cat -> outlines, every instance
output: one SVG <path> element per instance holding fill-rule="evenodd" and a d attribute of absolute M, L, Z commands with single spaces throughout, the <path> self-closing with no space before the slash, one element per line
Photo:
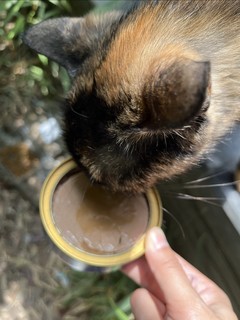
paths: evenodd
<path fill-rule="evenodd" d="M 72 80 L 72 88 L 66 100 L 64 108 L 64 136 L 69 151 L 78 164 L 89 176 L 91 180 L 115 191 L 141 193 L 162 180 L 169 179 L 184 172 L 202 159 L 234 124 L 240 117 L 240 0 L 149 0 L 136 3 L 125 11 L 120 10 L 98 15 L 91 13 L 84 17 L 76 18 L 59 18 L 47 20 L 31 27 L 23 36 L 23 42 L 36 51 L 54 60 L 66 68 Z"/>

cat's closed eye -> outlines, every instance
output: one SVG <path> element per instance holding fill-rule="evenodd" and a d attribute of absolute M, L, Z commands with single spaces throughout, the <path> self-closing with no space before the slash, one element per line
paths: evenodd
<path fill-rule="evenodd" d="M 66 100 L 64 111 L 64 135 L 69 150 L 80 167 L 86 171 L 92 180 L 115 190 L 141 192 L 162 179 L 168 179 L 183 172 L 199 160 L 234 123 L 240 116 L 239 102 L 240 64 L 240 1 L 219 0 L 215 2 L 200 0 L 187 1 L 183 0 L 151 1 L 142 2 L 126 12 L 114 12 L 99 16 L 89 15 L 83 18 L 68 18 L 50 19 L 30 28 L 25 34 L 23 39 L 25 43 L 38 52 L 47 56 L 65 67 L 72 78 L 72 88 Z"/>

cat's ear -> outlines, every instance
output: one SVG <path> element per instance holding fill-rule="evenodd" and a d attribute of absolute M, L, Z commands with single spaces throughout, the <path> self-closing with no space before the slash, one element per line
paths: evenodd
<path fill-rule="evenodd" d="M 37 52 L 44 55 L 60 64 L 61 65 L 66 68 L 70 76 L 74 77 L 82 64 L 90 55 L 99 39 L 103 37 L 108 31 L 110 36 L 109 28 L 111 27 L 111 23 L 114 22 L 121 17 L 121 11 L 112 11 L 99 16 L 90 14 L 85 17 L 75 18 L 58 18 L 46 20 L 31 27 L 23 34 L 22 39 L 24 43 Z"/>
<path fill-rule="evenodd" d="M 82 55 L 78 46 L 76 49 L 76 42 L 80 41 L 79 36 L 81 32 L 82 26 L 84 23 L 84 18 L 58 18 L 54 19 L 50 19 L 37 24 L 28 29 L 23 35 L 22 39 L 24 43 L 34 50 L 38 53 L 42 54 L 55 61 L 66 68 L 70 76 L 74 76 L 78 68 L 81 61 Z"/>
<path fill-rule="evenodd" d="M 203 108 L 207 108 L 207 98 L 210 86 L 210 62 L 198 62 L 187 59 L 182 60 L 175 62 L 165 69 L 160 68 L 155 70 L 151 75 L 144 87 L 142 96 L 146 112 L 145 126 L 151 126 L 156 128 L 171 129 L 180 128 L 188 124 L 190 120 L 194 118 Z"/>

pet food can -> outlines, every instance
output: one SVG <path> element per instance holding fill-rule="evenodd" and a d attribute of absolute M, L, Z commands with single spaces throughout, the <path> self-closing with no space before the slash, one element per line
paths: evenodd
<path fill-rule="evenodd" d="M 68 159 L 63 162 L 48 175 L 43 185 L 40 197 L 40 213 L 42 222 L 45 230 L 60 257 L 73 268 L 80 271 L 91 271 L 108 272 L 117 269 L 122 265 L 134 260 L 138 258 L 144 254 L 144 245 L 145 235 L 148 230 L 154 226 L 161 226 L 162 220 L 162 207 L 160 198 L 156 188 L 151 188 L 144 194 L 133 195 L 116 193 L 112 193 L 99 186 L 91 184 L 87 177 L 77 166 L 73 159 Z"/>

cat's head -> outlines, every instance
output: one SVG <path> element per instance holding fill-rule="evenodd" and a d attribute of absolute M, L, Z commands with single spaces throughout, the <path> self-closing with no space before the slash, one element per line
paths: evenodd
<path fill-rule="evenodd" d="M 80 167 L 88 173 L 92 180 L 115 190 L 141 192 L 162 179 L 167 179 L 184 171 L 200 157 L 202 146 L 205 142 L 204 131 L 206 124 L 206 111 L 209 105 L 210 79 L 210 67 L 209 62 L 202 61 L 195 52 L 186 47 L 184 43 L 172 42 L 161 37 L 147 13 L 139 17 L 130 13 L 123 15 L 117 12 L 98 17 L 91 15 L 81 18 L 63 18 L 47 20 L 30 28 L 24 35 L 23 40 L 28 46 L 54 60 L 66 68 L 74 83 L 65 104 L 65 139 L 69 150 Z"/>

